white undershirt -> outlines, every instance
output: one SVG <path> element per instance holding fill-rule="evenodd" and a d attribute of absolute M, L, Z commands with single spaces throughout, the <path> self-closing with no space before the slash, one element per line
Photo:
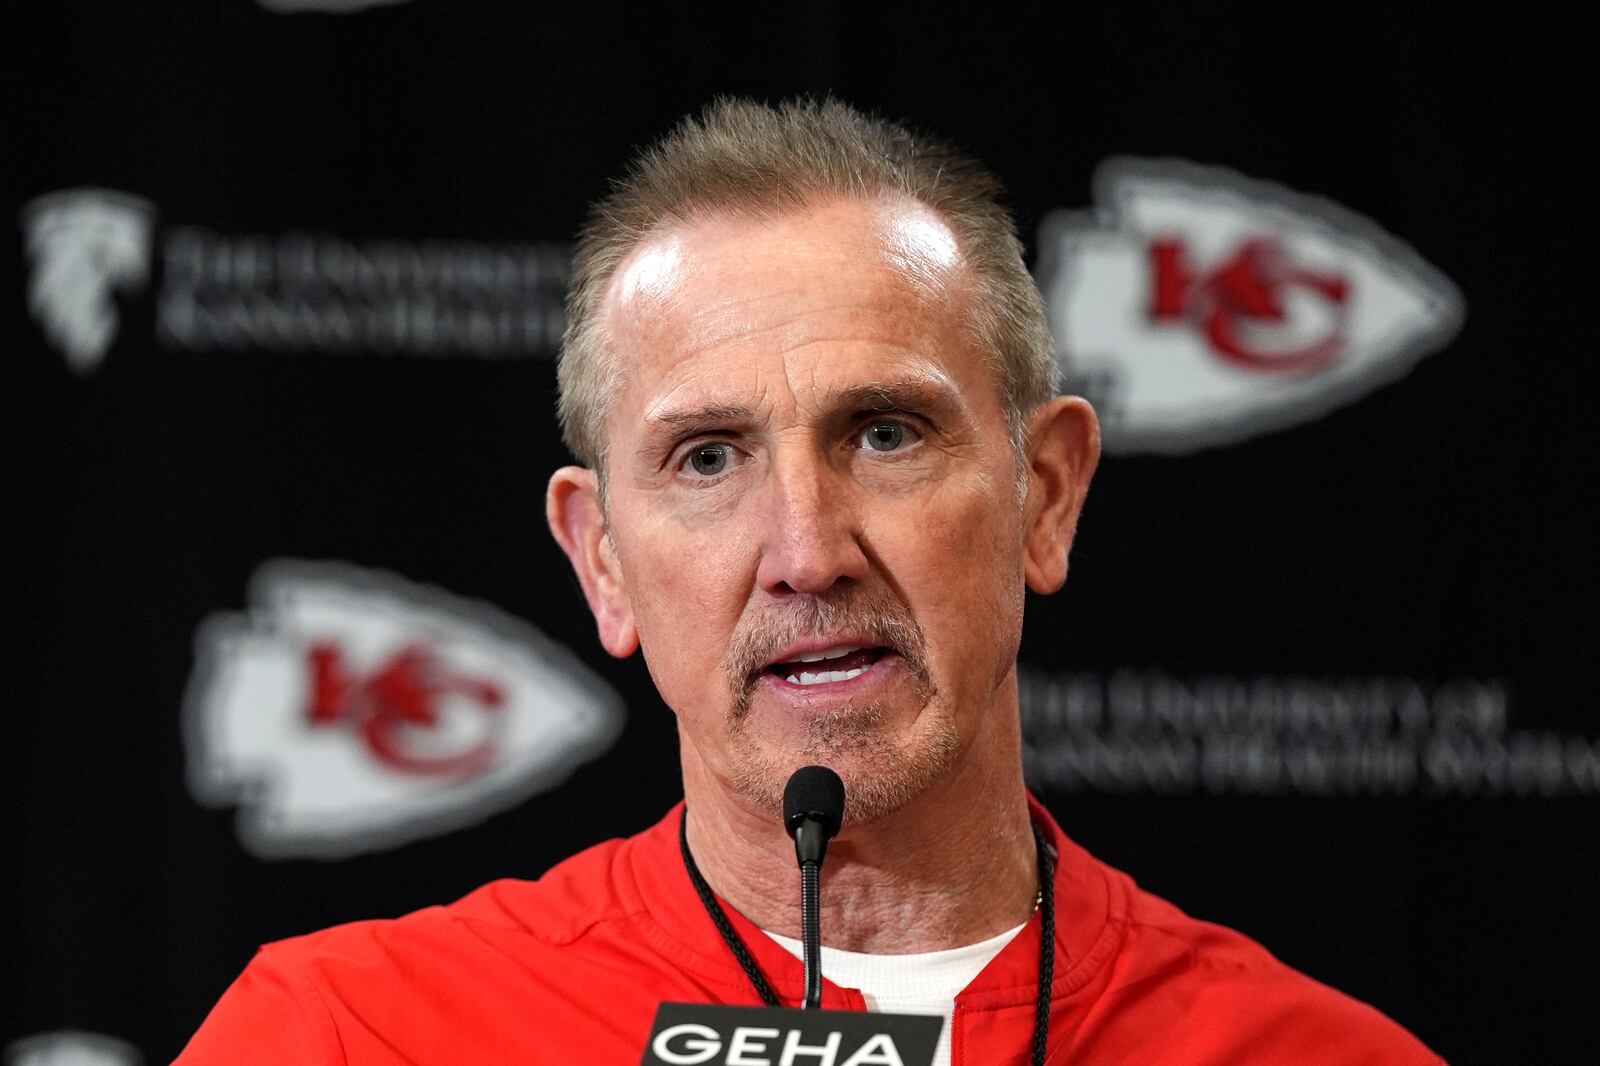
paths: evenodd
<path fill-rule="evenodd" d="M 955 998 L 1024 927 L 1019 925 L 992 938 L 971 945 L 932 952 L 892 955 L 869 954 L 821 947 L 822 974 L 835 985 L 860 990 L 869 1010 L 885 1013 L 940 1015 L 944 1021 L 933 1061 L 935 1066 L 951 1066 L 950 1030 Z M 803 961 L 803 949 L 801 941 L 768 932 L 769 938 Z"/>

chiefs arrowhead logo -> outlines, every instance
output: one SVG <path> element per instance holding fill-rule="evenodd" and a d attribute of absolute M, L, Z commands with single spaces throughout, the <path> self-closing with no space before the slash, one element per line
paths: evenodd
<path fill-rule="evenodd" d="M 125 193 L 82 187 L 38 197 L 23 207 L 22 222 L 33 270 L 29 286 L 29 305 L 48 337 L 61 350 L 72 369 L 84 375 L 96 369 L 115 338 L 119 317 L 112 290 L 135 290 L 145 283 L 149 274 L 154 208 L 147 202 Z"/>
<path fill-rule="evenodd" d="M 1174 161 L 1115 159 L 1103 164 L 1096 176 L 1096 209 L 1091 212 L 1054 212 L 1040 229 L 1040 284 L 1071 388 L 1090 397 L 1103 414 L 1106 449 L 1115 452 L 1183 452 L 1237 441 L 1320 416 L 1408 372 L 1418 359 L 1449 342 L 1464 314 L 1460 296 L 1449 281 L 1376 224 L 1336 205 L 1224 170 Z"/>
<path fill-rule="evenodd" d="M 383 574 L 342 565 L 278 561 L 264 566 L 253 581 L 249 612 L 217 614 L 202 624 L 197 641 L 197 666 L 185 701 L 191 789 L 204 803 L 240 806 L 239 833 L 248 850 L 264 857 L 307 856 L 332 858 L 393 845 L 471 823 L 560 782 L 579 764 L 606 750 L 622 726 L 616 695 L 565 649 L 497 609 Z"/>

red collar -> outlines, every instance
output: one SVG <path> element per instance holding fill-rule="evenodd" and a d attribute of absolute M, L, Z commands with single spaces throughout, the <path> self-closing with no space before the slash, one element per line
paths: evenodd
<path fill-rule="evenodd" d="M 725 990 L 727 1003 L 759 1002 L 746 976 L 726 947 L 693 888 L 679 853 L 678 836 L 684 805 L 679 803 L 655 826 L 631 840 L 619 879 L 628 909 L 641 915 L 642 932 L 665 954 L 706 983 Z M 1065 835 L 1046 809 L 1030 796 L 1030 813 L 1057 854 L 1054 882 L 1056 912 L 1053 998 L 1062 998 L 1079 988 L 1115 953 L 1123 931 L 1128 892 L 1123 884 Z M 1037 995 L 1039 919 L 1037 913 L 958 998 L 967 1010 L 1031 1004 Z M 799 1005 L 803 988 L 803 968 L 799 961 L 723 900 L 723 909 L 783 1004 Z M 823 980 L 823 1008 L 862 1009 L 861 995 Z"/>

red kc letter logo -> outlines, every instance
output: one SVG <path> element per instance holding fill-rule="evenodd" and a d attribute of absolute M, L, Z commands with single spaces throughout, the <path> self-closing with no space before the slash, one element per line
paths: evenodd
<path fill-rule="evenodd" d="M 440 726 L 440 703 L 447 697 L 465 698 L 488 712 L 498 711 L 506 700 L 502 688 L 493 681 L 450 671 L 424 644 L 414 643 L 402 647 L 365 678 L 354 677 L 338 644 L 328 641 L 314 643 L 308 650 L 309 696 L 306 712 L 309 723 L 319 727 L 347 721 L 356 727 L 369 751 L 383 764 L 408 773 L 457 777 L 470 776 L 486 768 L 495 755 L 492 739 L 482 739 L 462 749 L 437 753 L 418 751 L 410 738 Z"/>
<path fill-rule="evenodd" d="M 1183 240 L 1166 236 L 1150 241 L 1151 297 L 1148 314 L 1153 323 L 1191 323 L 1205 335 L 1211 349 L 1226 360 L 1251 369 L 1303 375 L 1323 369 L 1337 359 L 1345 344 L 1342 312 L 1349 296 L 1350 284 L 1342 275 L 1305 269 L 1291 262 L 1271 237 L 1249 238 L 1204 277 L 1190 264 Z M 1287 317 L 1283 290 L 1297 287 L 1308 291 L 1337 311 L 1333 324 L 1321 337 L 1282 348 L 1259 346 L 1249 338 L 1249 327 L 1284 324 Z"/>

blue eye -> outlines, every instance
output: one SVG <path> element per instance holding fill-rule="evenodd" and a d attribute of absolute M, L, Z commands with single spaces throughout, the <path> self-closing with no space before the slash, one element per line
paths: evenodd
<path fill-rule="evenodd" d="M 703 476 L 714 476 L 723 472 L 730 462 L 731 446 L 722 442 L 697 446 L 687 456 L 688 463 L 695 472 Z"/>
<path fill-rule="evenodd" d="M 903 424 L 887 421 L 879 421 L 871 424 L 864 429 L 860 439 L 865 446 L 873 450 L 883 452 L 893 451 L 901 447 L 904 442 L 905 430 Z"/>

